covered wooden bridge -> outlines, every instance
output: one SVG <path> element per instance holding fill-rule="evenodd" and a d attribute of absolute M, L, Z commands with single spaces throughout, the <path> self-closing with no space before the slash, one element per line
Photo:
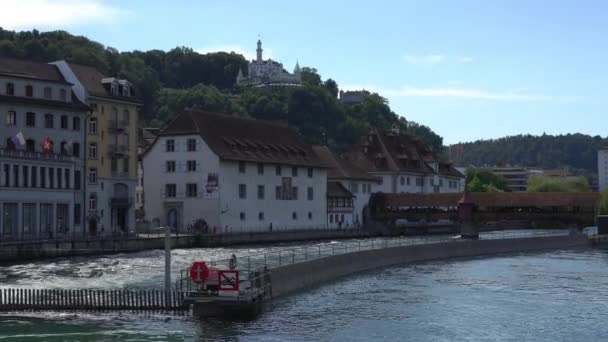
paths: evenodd
<path fill-rule="evenodd" d="M 429 194 L 392 194 L 376 193 L 371 196 L 369 205 L 371 217 L 375 220 L 395 225 L 396 220 L 406 220 L 410 222 L 422 222 L 429 223 L 445 220 L 455 223 L 466 222 L 480 223 L 502 221 L 526 221 L 535 222 L 544 221 L 561 222 L 567 224 L 588 225 L 593 223 L 597 210 L 600 194 L 591 192 L 581 193 L 544 193 L 505 192 L 501 193 L 451 193 Z"/>

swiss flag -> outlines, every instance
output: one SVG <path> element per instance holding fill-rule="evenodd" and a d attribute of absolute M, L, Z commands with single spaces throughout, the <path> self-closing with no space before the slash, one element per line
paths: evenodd
<path fill-rule="evenodd" d="M 48 135 L 40 142 L 41 150 L 44 153 L 52 153 L 53 149 L 53 142 Z"/>

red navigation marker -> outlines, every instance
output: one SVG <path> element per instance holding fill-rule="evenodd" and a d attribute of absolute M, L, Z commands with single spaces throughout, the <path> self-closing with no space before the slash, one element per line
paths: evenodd
<path fill-rule="evenodd" d="M 209 269 L 205 262 L 203 261 L 194 261 L 191 266 L 190 271 L 190 276 L 193 281 L 198 284 L 203 284 L 205 281 L 209 276 Z"/>

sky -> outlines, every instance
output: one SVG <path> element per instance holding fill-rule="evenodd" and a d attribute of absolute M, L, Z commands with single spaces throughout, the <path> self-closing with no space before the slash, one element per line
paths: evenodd
<path fill-rule="evenodd" d="M 167 50 L 179 46 L 187 46 L 201 52 L 216 51 L 236 51 L 250 58 L 254 55 L 258 37 L 262 39 L 265 55 L 281 62 L 290 71 L 298 60 L 301 66 L 315 67 L 323 78 L 333 78 L 343 90 L 367 89 L 386 97 L 394 111 L 405 118 L 428 126 L 443 137 L 447 144 L 519 134 L 553 134 L 580 133 L 608 136 L 608 1 L 516 0 L 445 0 L 393 1 L 319 0 L 297 1 L 273 0 L 256 1 L 234 0 L 207 1 L 81 0 L 1 0 L 0 25 L 3 29 L 24 30 L 35 28 L 42 31 L 60 29 L 85 36 L 121 51 L 159 49 Z"/>

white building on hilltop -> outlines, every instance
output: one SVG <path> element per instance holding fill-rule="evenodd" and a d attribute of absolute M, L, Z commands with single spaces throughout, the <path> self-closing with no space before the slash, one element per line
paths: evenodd
<path fill-rule="evenodd" d="M 242 70 L 239 70 L 236 81 L 238 86 L 252 86 L 275 85 L 301 85 L 301 71 L 297 62 L 293 74 L 286 71 L 281 63 L 274 61 L 270 59 L 266 60 L 263 59 L 263 52 L 261 40 L 258 40 L 257 45 L 257 54 L 256 59 L 249 62 L 248 67 L 248 76 L 244 76 Z"/>
<path fill-rule="evenodd" d="M 142 156 L 144 173 L 144 206 L 147 219 L 158 224 L 171 226 L 182 231 L 189 225 L 199 226 L 199 222 L 206 222 L 201 226 L 214 227 L 230 231 L 244 230 L 251 231 L 290 228 L 308 228 L 325 226 L 327 221 L 326 204 L 327 180 L 327 168 L 308 144 L 304 143 L 295 130 L 279 124 L 228 115 L 198 111 L 185 111 L 177 116 L 157 137 L 152 145 Z"/>
<path fill-rule="evenodd" d="M 598 150 L 598 172 L 599 190 L 601 191 L 608 190 L 608 147 Z"/>

